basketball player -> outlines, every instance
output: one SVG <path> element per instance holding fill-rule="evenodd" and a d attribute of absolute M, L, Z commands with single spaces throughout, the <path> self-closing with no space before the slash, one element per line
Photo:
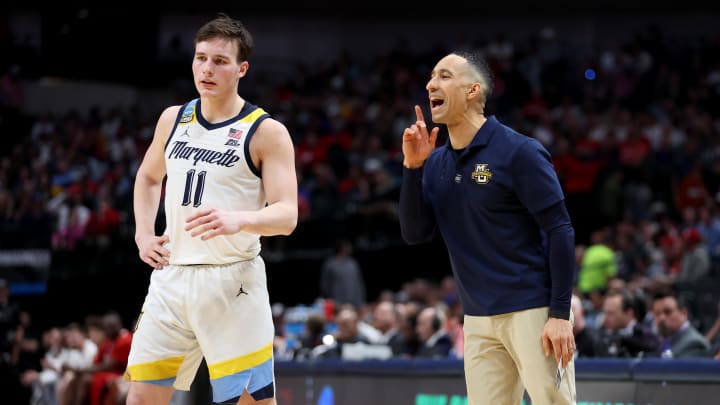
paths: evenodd
<path fill-rule="evenodd" d="M 199 97 L 180 106 L 169 107 L 160 116 L 153 139 L 138 170 L 134 191 L 135 237 L 141 259 L 154 268 L 146 298 L 135 329 L 126 377 L 131 383 L 126 404 L 168 404 L 175 389 L 188 390 L 203 356 L 207 361 L 215 403 L 275 404 L 273 356 L 273 324 L 266 283 L 265 266 L 260 254 L 260 236 L 291 234 L 297 223 L 297 186 L 293 145 L 286 127 L 258 107 L 238 95 L 238 83 L 248 72 L 253 42 L 251 35 L 240 22 L 221 14 L 200 28 L 195 37 L 195 50 L 192 66 L 194 81 Z M 160 237 L 153 231 L 165 175 L 164 211 L 167 227 Z"/>
<path fill-rule="evenodd" d="M 447 125 L 449 138 L 445 145 L 435 148 L 439 127 L 428 130 L 420 107 L 415 106 L 417 121 L 404 130 L 402 150 L 404 155 L 399 217 L 403 237 L 409 244 L 429 241 L 438 231 L 446 244 L 464 311 L 464 364 L 469 405 L 520 404 L 525 387 L 534 405 L 575 404 L 573 354 L 575 347 L 570 311 L 574 266 L 574 231 L 564 203 L 564 197 L 549 154 L 537 140 L 520 134 L 499 122 L 495 116 L 485 116 L 485 106 L 492 87 L 492 72 L 479 54 L 459 52 L 447 55 L 437 62 L 426 85 L 433 121 Z"/>

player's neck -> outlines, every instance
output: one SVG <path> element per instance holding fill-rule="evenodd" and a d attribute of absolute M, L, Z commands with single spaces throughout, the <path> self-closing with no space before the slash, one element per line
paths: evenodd
<path fill-rule="evenodd" d="M 470 144 L 481 127 L 488 120 L 482 115 L 475 115 L 471 117 L 466 116 L 456 122 L 447 124 L 450 143 L 453 149 L 463 149 Z"/>
<path fill-rule="evenodd" d="M 238 95 L 235 95 L 229 98 L 201 98 L 201 114 L 206 121 L 210 123 L 217 123 L 225 121 L 238 115 L 244 106 L 245 100 Z"/>

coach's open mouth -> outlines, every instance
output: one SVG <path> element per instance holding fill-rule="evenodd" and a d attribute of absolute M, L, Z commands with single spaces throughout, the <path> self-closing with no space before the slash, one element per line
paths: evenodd
<path fill-rule="evenodd" d="M 443 105 L 444 104 L 444 100 L 442 99 L 438 99 L 432 98 L 434 99 L 430 99 L 430 104 L 432 109 L 434 109 Z"/>

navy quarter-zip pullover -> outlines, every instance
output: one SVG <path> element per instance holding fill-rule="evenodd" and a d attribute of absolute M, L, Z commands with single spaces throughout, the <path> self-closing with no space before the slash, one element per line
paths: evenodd
<path fill-rule="evenodd" d="M 439 232 L 446 244 L 465 314 L 473 316 L 496 315 L 549 305 L 551 317 L 569 319 L 572 284 L 574 280 L 574 232 L 564 204 L 564 196 L 549 153 L 539 142 L 502 124 L 493 116 L 489 116 L 470 144 L 463 150 L 453 150 L 449 142 L 433 151 L 421 168 L 415 169 L 404 168 L 400 202 L 400 222 L 402 234 L 408 244 L 426 243 Z"/>

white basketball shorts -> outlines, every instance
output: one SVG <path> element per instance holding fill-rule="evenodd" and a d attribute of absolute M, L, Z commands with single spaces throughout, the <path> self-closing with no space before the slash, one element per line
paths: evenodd
<path fill-rule="evenodd" d="M 160 270 L 153 270 L 147 295 L 137 322 L 127 368 L 126 379 L 188 390 L 204 355 L 208 365 L 214 402 L 236 401 L 242 394 L 245 387 L 256 400 L 274 397 L 273 337 L 274 331 L 263 259 L 259 256 L 251 260 L 225 265 L 168 266 Z"/>

